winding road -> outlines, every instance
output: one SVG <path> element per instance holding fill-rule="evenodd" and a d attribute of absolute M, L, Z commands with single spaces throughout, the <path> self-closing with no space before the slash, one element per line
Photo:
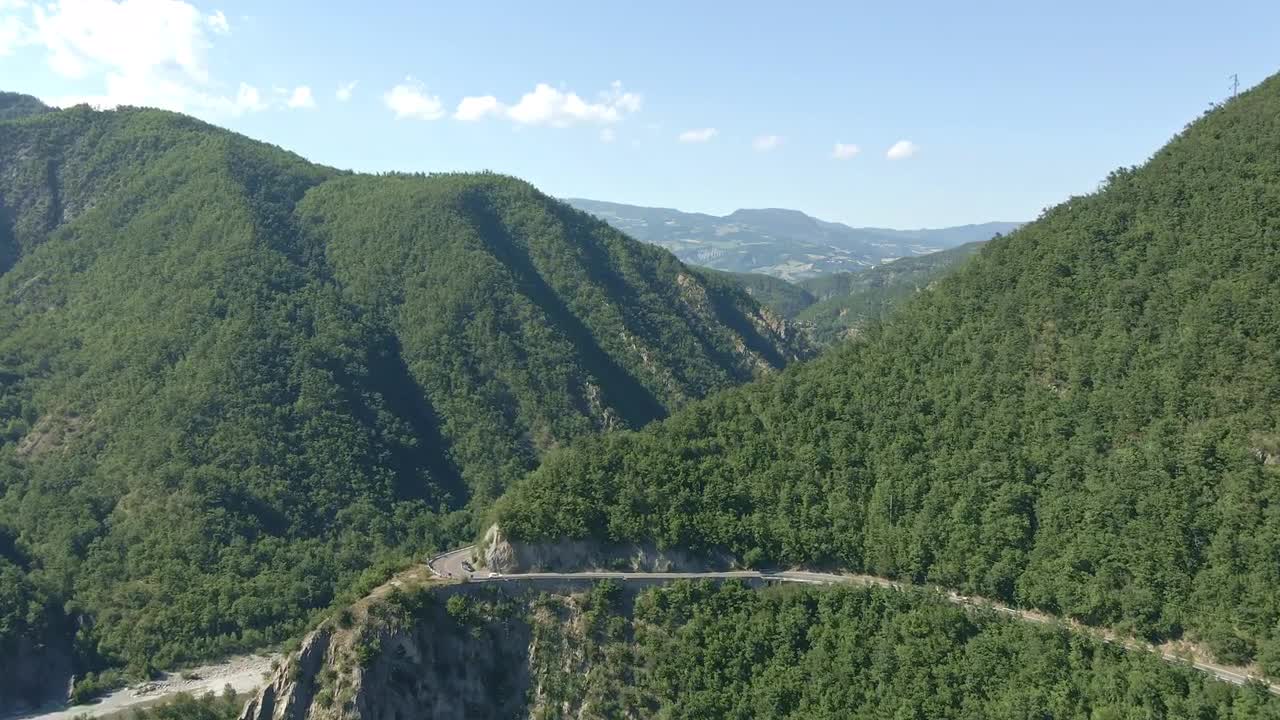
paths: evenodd
<path fill-rule="evenodd" d="M 687 572 L 623 572 L 615 571 L 543 572 L 507 574 L 493 573 L 482 568 L 466 569 L 474 546 L 466 546 L 435 556 L 428 561 L 428 568 L 439 577 L 474 582 L 516 582 L 539 579 L 614 579 L 619 580 L 746 579 L 822 585 L 849 585 L 899 590 L 922 587 L 868 575 L 824 573 L 800 570 L 762 570 Z M 1263 684 L 1271 693 L 1280 696 L 1280 684 L 1273 683 L 1242 668 L 1221 665 L 1194 655 L 1190 657 L 1167 647 L 1158 647 L 1130 637 L 1124 637 L 1107 630 L 1085 626 L 1038 612 L 1012 607 L 983 598 L 967 596 L 939 588 L 933 588 L 948 601 L 962 606 L 992 611 L 1039 624 L 1060 624 L 1130 650 L 1156 653 L 1166 662 L 1188 666 L 1224 681 L 1239 685 L 1255 682 Z"/>

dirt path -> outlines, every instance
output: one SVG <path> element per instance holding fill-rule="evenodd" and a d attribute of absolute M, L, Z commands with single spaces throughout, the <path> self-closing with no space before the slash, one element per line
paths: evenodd
<path fill-rule="evenodd" d="M 208 692 L 221 693 L 228 684 L 238 693 L 247 693 L 263 686 L 265 675 L 271 671 L 273 661 L 279 659 L 280 655 L 249 655 L 232 658 L 226 661 L 166 674 L 160 679 L 139 684 L 115 691 L 90 704 L 44 710 L 33 714 L 9 716 L 9 720 L 70 720 L 79 716 L 96 717 L 153 704 L 184 692 L 198 696 Z"/>

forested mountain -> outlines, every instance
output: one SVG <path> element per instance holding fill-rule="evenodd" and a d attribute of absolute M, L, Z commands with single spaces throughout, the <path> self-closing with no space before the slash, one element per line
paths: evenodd
<path fill-rule="evenodd" d="M 53 110 L 32 96 L 16 93 L 0 91 L 0 121 L 52 112 Z"/>
<path fill-rule="evenodd" d="M 60 618 L 38 619 L 43 608 L 65 608 L 77 628 L 81 659 L 139 669 L 285 638 L 371 564 L 469 536 L 474 515 L 552 448 L 589 432 L 640 426 L 698 397 L 771 372 L 807 351 L 786 326 L 728 280 L 704 275 L 515 179 L 496 175 L 368 176 L 339 172 L 183 116 L 139 108 L 100 113 L 80 107 L 0 122 L 0 537 L 14 540 L 0 549 L 0 672 L 31 660 L 13 654 L 30 628 L 60 627 Z"/>
<path fill-rule="evenodd" d="M 985 243 L 976 242 L 922 256 L 903 258 L 857 272 L 820 276 L 803 281 L 798 285 L 814 300 L 801 310 L 784 316 L 809 324 L 814 339 L 820 344 L 828 345 L 848 336 L 854 331 L 870 323 L 887 319 L 892 311 L 899 307 L 917 293 L 958 268 L 961 263 L 976 254 Z"/>
<path fill-rule="evenodd" d="M 988 240 L 997 234 L 1012 231 L 1020 223 L 996 222 L 937 229 L 897 230 L 878 228 L 854 228 L 843 224 L 823 221 L 795 210 L 779 209 L 742 209 L 723 217 L 697 213 L 572 198 L 565 201 L 606 221 L 635 238 L 667 248 L 685 262 L 728 272 L 765 274 L 793 281 L 838 272 L 853 272 L 898 258 L 927 254 L 966 243 Z"/>
<path fill-rule="evenodd" d="M 704 269 L 704 273 L 719 275 L 731 279 L 740 286 L 758 302 L 784 318 L 793 319 L 804 310 L 816 302 L 816 298 L 807 290 L 799 284 L 768 275 L 753 273 L 735 273 Z"/>
<path fill-rule="evenodd" d="M 1233 662 L 1256 658 L 1272 674 L 1280 674 L 1280 322 L 1280 82 L 1277 75 L 1192 123 L 1141 168 L 1117 170 L 1096 194 L 1071 199 L 1006 237 L 991 241 L 971 262 L 858 339 L 778 377 L 718 395 L 642 432 L 591 439 L 552 457 L 507 496 L 500 519 L 509 535 L 530 540 L 569 537 L 655 541 L 661 546 L 728 549 L 748 563 L 825 565 L 940 584 L 1156 637 L 1191 636 Z"/>

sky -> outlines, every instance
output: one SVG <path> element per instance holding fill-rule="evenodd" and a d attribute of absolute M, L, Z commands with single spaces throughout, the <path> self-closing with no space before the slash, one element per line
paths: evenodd
<path fill-rule="evenodd" d="M 1233 74 L 1246 89 L 1280 69 L 1280 2 L 1099 0 L 991 2 L 780 2 L 728 1 L 460 2 L 385 0 L 376 3 L 264 0 L 0 0 L 0 89 L 32 94 L 52 104 L 147 105 L 185 112 L 335 167 L 371 172 L 489 170 L 520 176 L 552 194 L 724 214 L 741 207 L 785 207 L 853 225 L 910 228 L 1031 219 L 1070 196 L 1090 192 L 1115 167 L 1139 164 L 1190 121 L 1230 95 Z"/>

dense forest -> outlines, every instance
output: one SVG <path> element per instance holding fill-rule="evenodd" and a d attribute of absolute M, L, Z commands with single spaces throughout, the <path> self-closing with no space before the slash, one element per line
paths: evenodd
<path fill-rule="evenodd" d="M 814 300 L 801 309 L 783 316 L 798 321 L 807 327 L 814 341 L 821 346 L 831 345 L 856 334 L 858 330 L 872 323 L 888 320 L 892 312 L 948 274 L 955 271 L 968 259 L 977 253 L 985 243 L 976 242 L 922 256 L 906 257 L 862 271 L 829 275 L 804 280 L 798 285 Z M 764 297 L 756 296 L 762 302 L 769 303 Z"/>
<path fill-rule="evenodd" d="M 730 281 L 693 272 L 663 250 L 644 245 L 512 178 L 490 174 L 364 176 L 336 171 L 181 115 L 134 108 L 45 112 L 16 95 L 0 104 L 13 118 L 0 123 L 0 544 L 0 668 L 31 659 L 12 651 L 23 637 L 46 628 L 74 626 L 80 668 L 126 665 L 134 673 L 289 637 L 367 569 L 470 537 L 478 513 L 550 450 L 588 433 L 643 425 L 694 399 L 772 372 L 809 352 L 800 338 Z"/>
<path fill-rule="evenodd" d="M 725 277 L 733 280 L 762 305 L 772 310 L 783 318 L 794 318 L 817 301 L 814 295 L 800 284 L 772 276 L 756 273 L 743 273 L 727 272 L 703 268 L 699 271 L 709 275 Z"/>
<path fill-rule="evenodd" d="M 643 431 L 589 439 L 553 456 L 507 495 L 499 515 L 509 535 L 530 540 L 568 537 L 654 541 L 661 546 L 728 549 L 748 564 L 828 566 L 939 584 L 1156 638 L 1187 637 L 1205 642 L 1225 661 L 1258 660 L 1269 673 L 1280 674 L 1280 314 L 1280 79 L 1276 76 L 1194 121 L 1142 167 L 1117 170 L 1095 194 L 1072 198 L 1016 232 L 991 242 L 960 269 L 852 342 L 774 378 L 715 396 Z"/>
<path fill-rule="evenodd" d="M 683 582 L 628 598 L 620 585 L 602 584 L 581 599 L 542 598 L 543 608 L 566 604 L 579 610 L 582 637 L 568 644 L 578 652 L 564 658 L 565 636 L 578 630 L 554 623 L 536 623 L 531 662 L 537 672 L 541 718 L 787 718 L 822 719 L 943 718 L 960 719 L 1098 718 L 1280 718 L 1280 700 L 1260 688 L 1241 688 L 1208 679 L 1193 670 L 1164 663 L 1153 655 L 1129 652 L 1063 631 L 988 615 L 975 615 L 924 594 L 862 589 L 777 588 L 753 591 L 732 582 L 721 585 Z"/>

